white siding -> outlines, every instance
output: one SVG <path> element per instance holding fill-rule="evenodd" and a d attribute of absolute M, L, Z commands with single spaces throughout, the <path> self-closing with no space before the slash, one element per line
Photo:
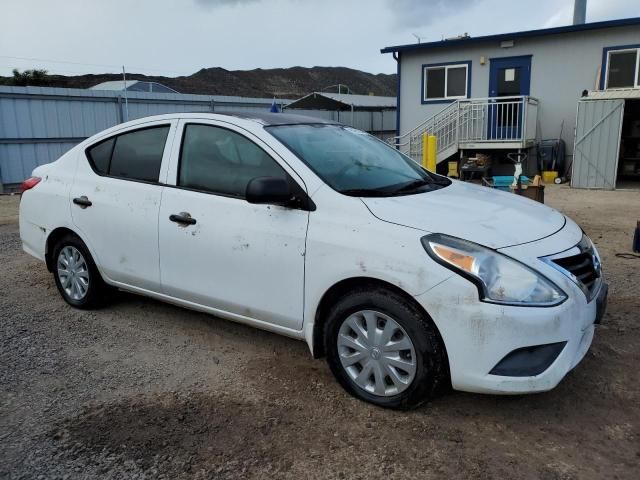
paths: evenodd
<path fill-rule="evenodd" d="M 401 133 L 405 133 L 443 108 L 446 104 L 421 104 L 421 69 L 423 64 L 460 61 L 472 61 L 470 97 L 483 98 L 489 96 L 489 84 L 490 58 L 532 55 L 530 95 L 540 100 L 538 115 L 538 137 L 543 138 L 558 138 L 563 121 L 562 137 L 566 143 L 568 155 L 572 155 L 577 103 L 583 90 L 593 90 L 598 88 L 599 71 L 602 63 L 603 48 L 607 47 L 640 43 L 640 29 L 636 25 L 573 33 L 569 33 L 530 38 L 515 39 L 513 48 L 501 48 L 498 41 L 460 46 L 401 52 L 401 78 L 400 125 Z M 485 65 L 480 64 L 480 57 L 486 57 Z"/>

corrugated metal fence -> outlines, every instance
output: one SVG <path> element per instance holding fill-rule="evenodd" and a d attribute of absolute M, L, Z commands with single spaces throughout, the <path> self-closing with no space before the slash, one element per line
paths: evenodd
<path fill-rule="evenodd" d="M 52 162 L 75 145 L 93 134 L 127 120 L 158 114 L 182 112 L 224 112 L 231 111 L 266 112 L 270 107 L 274 99 L 221 96 L 127 92 L 127 102 L 122 92 L 38 87 L 18 87 L 0 86 L 0 193 L 3 185 L 17 184 L 27 178 L 36 166 Z M 393 135 L 395 130 L 395 110 L 368 112 L 341 112 L 306 110 L 296 110 L 292 113 L 339 121 L 382 137 Z M 291 100 L 276 100 L 281 105 L 287 105 Z"/>

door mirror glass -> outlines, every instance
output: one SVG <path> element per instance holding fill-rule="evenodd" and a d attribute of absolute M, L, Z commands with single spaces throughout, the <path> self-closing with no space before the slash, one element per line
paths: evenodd
<path fill-rule="evenodd" d="M 289 182 L 283 178 L 273 177 L 259 177 L 253 179 L 248 183 L 245 196 L 248 203 L 263 204 L 286 205 L 292 198 L 292 191 Z"/>

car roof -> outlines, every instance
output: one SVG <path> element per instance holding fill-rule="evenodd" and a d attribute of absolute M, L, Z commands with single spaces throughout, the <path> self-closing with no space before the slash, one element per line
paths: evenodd
<path fill-rule="evenodd" d="M 265 126 L 296 125 L 299 124 L 327 124 L 340 125 L 340 123 L 335 121 L 314 117 L 296 114 L 267 112 L 247 112 L 231 111 L 229 112 L 215 112 L 219 115 L 227 115 L 242 119 L 255 121 Z"/>
<path fill-rule="evenodd" d="M 244 124 L 245 129 L 252 126 L 312 125 L 342 125 L 341 123 L 330 120 L 302 115 L 284 113 L 256 112 L 229 112 L 179 112 L 142 117 L 115 125 L 112 127 L 96 134 L 96 136 L 103 136 L 134 127 L 139 127 L 151 122 L 181 120 L 190 120 L 207 119 L 223 121 L 228 121 L 232 118 L 237 120 L 234 123 L 238 125 Z M 88 139 L 93 141 L 95 136 Z"/>

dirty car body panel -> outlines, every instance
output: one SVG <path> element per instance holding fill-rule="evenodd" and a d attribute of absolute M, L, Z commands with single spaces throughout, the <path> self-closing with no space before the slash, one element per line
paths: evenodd
<path fill-rule="evenodd" d="M 596 321 L 601 320 L 607 292 L 596 250 L 578 226 L 559 212 L 523 198 L 419 172 L 424 184 L 398 190 L 339 188 L 312 162 L 282 133 L 289 127 L 305 125 L 320 129 L 344 129 L 337 124 L 287 115 L 219 115 L 202 113 L 155 116 L 119 125 L 82 142 L 53 163 L 39 167 L 32 173 L 41 183 L 23 193 L 20 208 L 20 231 L 24 250 L 42 261 L 50 258 L 56 231 L 71 231 L 84 242 L 106 284 L 307 341 L 315 356 L 323 354 L 317 336 L 324 334 L 323 302 L 339 284 L 386 286 L 418 307 L 435 326 L 446 350 L 450 380 L 454 389 L 486 393 L 523 393 L 550 390 L 584 357 L 593 339 Z M 158 126 L 168 127 L 153 176 L 143 181 L 99 172 L 91 157 L 93 146 L 110 144 L 111 139 Z M 527 273 L 539 287 L 554 290 L 556 299 L 543 305 L 491 300 L 491 290 L 476 277 L 487 274 L 468 263 L 485 257 Z M 217 191 L 212 186 L 224 176 L 226 184 L 246 186 L 248 175 L 284 177 L 295 193 L 297 203 L 251 203 L 243 190 Z M 196 166 L 195 161 L 214 149 L 229 162 L 216 177 Z M 366 154 L 354 161 L 356 173 L 334 169 L 336 179 L 370 175 L 373 182 L 385 177 L 372 175 Z M 587 259 L 594 278 L 586 280 L 581 270 L 571 274 L 571 258 Z M 335 130 L 347 140 L 358 132 Z M 113 162 L 119 140 L 114 140 L 109 161 Z M 126 157 L 126 141 L 121 142 L 121 150 Z M 437 257 L 446 249 L 448 257 Z"/>

